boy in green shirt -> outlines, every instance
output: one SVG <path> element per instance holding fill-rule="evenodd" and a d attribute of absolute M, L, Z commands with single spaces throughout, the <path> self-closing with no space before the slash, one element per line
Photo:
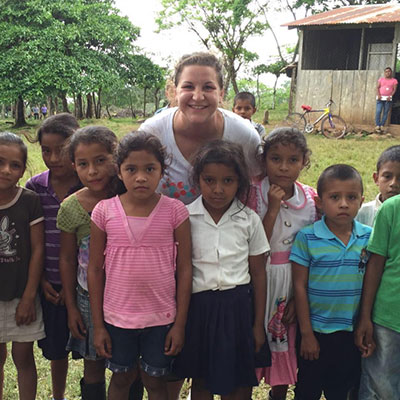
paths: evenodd
<path fill-rule="evenodd" d="M 372 253 L 367 265 L 363 287 L 359 324 L 355 332 L 355 341 L 362 354 L 362 373 L 359 400 L 382 399 L 400 399 L 400 269 L 400 212 L 400 194 L 385 201 L 380 208 L 376 216 L 374 227 L 367 249 Z"/>

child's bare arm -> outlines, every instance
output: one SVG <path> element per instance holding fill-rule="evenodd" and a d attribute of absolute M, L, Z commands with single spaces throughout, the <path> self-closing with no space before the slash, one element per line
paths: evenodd
<path fill-rule="evenodd" d="M 104 260 L 104 252 L 106 245 L 106 233 L 98 228 L 95 223 L 91 222 L 91 229 L 88 272 L 88 284 L 94 331 L 94 344 L 97 352 L 100 357 L 110 358 L 112 349 L 111 346 L 111 340 L 104 325 L 103 308 L 103 301 L 105 278 L 105 273 L 103 268 Z"/>
<path fill-rule="evenodd" d="M 265 254 L 260 254 L 262 255 L 249 256 L 249 270 L 254 292 L 254 312 L 255 316 L 254 320 L 253 331 L 255 342 L 255 352 L 259 351 L 264 343 L 265 339 L 264 321 L 265 317 L 266 297 L 266 274 L 265 265 L 266 261 Z"/>
<path fill-rule="evenodd" d="M 268 241 L 270 241 L 275 223 L 280 210 L 282 200 L 285 194 L 283 189 L 277 185 L 271 184 L 270 188 L 268 192 L 268 209 L 266 214 L 263 219 L 263 224 L 264 228 Z"/>
<path fill-rule="evenodd" d="M 379 286 L 385 265 L 386 257 L 373 253 L 372 253 L 367 265 L 363 285 L 359 321 L 355 333 L 355 342 L 362 353 L 362 357 L 367 357 L 371 355 L 375 348 L 375 343 L 373 339 L 373 327 L 371 319 L 372 310 L 377 290 Z"/>
<path fill-rule="evenodd" d="M 60 238 L 60 250 L 59 265 L 62 284 L 65 300 L 65 304 L 68 310 L 68 323 L 72 336 L 79 339 L 84 339 L 86 331 L 82 318 L 76 303 L 77 267 L 77 251 L 76 236 L 75 234 L 61 231 Z"/>
<path fill-rule="evenodd" d="M 38 288 L 43 271 L 44 249 L 44 222 L 40 222 L 30 227 L 31 255 L 29 263 L 28 280 L 22 297 L 17 307 L 15 317 L 17 325 L 27 325 L 36 320 L 35 299 L 37 295 Z"/>
<path fill-rule="evenodd" d="M 307 360 L 315 360 L 319 358 L 319 344 L 313 332 L 310 317 L 309 305 L 307 292 L 309 271 L 308 268 L 292 261 L 292 275 L 294 290 L 294 296 L 297 318 L 299 323 L 301 335 L 301 343 L 300 356 Z"/>
<path fill-rule="evenodd" d="M 175 321 L 173 326 L 166 337 L 165 346 L 165 355 L 176 355 L 181 351 L 184 343 L 184 334 L 189 304 L 192 291 L 192 249 L 190 227 L 190 223 L 189 218 L 178 227 L 174 231 L 175 240 L 178 244 L 177 259 L 176 263 L 177 267 L 176 271 L 177 287 L 176 297 L 177 311 Z"/>

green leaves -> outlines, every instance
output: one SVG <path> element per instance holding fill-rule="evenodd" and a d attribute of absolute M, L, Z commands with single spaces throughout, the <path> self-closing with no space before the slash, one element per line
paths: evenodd
<path fill-rule="evenodd" d="M 194 32 L 208 50 L 218 50 L 223 56 L 224 64 L 228 74 L 228 78 L 236 89 L 236 75 L 243 64 L 258 58 L 257 54 L 246 50 L 246 41 L 252 36 L 262 34 L 269 26 L 265 19 L 263 14 L 266 9 L 266 5 L 256 0 L 235 0 L 231 1 L 221 0 L 162 0 L 163 8 L 156 20 L 160 30 L 169 29 L 178 24 L 185 24 L 190 31 Z"/>

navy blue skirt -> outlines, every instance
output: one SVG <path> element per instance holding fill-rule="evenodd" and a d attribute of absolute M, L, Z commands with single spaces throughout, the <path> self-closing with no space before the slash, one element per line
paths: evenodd
<path fill-rule="evenodd" d="M 185 345 L 182 351 L 175 360 L 173 367 L 174 373 L 181 378 L 187 377 L 204 380 L 206 389 L 212 394 L 227 395 L 240 387 L 258 386 L 258 382 L 255 373 L 255 367 L 270 366 L 271 358 L 267 342 L 262 348 L 262 355 L 254 353 L 253 320 L 253 297 L 251 285 L 241 285 L 233 289 L 221 291 L 206 291 L 192 294 L 186 327 Z M 256 364 L 256 359 L 262 360 L 262 365 Z"/>

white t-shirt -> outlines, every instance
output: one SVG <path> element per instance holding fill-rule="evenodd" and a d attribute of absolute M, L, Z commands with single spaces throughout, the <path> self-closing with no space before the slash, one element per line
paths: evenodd
<path fill-rule="evenodd" d="M 191 173 L 192 167 L 188 160 L 186 160 L 180 151 L 176 143 L 173 130 L 173 121 L 174 115 L 178 108 L 176 107 L 165 110 L 149 119 L 141 125 L 140 130 L 153 134 L 159 138 L 172 158 L 164 176 L 161 180 L 158 191 L 170 197 L 177 198 L 187 205 L 199 196 L 189 179 Z M 249 120 L 244 119 L 230 111 L 223 109 L 219 109 L 224 118 L 224 126 L 223 139 L 242 145 L 244 153 L 250 169 L 251 176 L 257 176 L 260 172 L 256 159 L 256 155 L 260 141 L 259 135 Z"/>
<path fill-rule="evenodd" d="M 216 224 L 204 206 L 201 196 L 187 207 L 190 216 L 192 243 L 193 293 L 209 290 L 225 290 L 234 288 L 238 285 L 248 284 L 251 279 L 249 271 L 248 257 L 258 255 L 269 252 L 270 248 L 261 220 L 256 213 L 235 199 L 230 207 Z"/>
<path fill-rule="evenodd" d="M 355 219 L 359 222 L 363 224 L 368 226 L 373 227 L 374 223 L 375 217 L 382 203 L 380 199 L 380 193 L 379 193 L 374 200 L 367 203 L 363 204 L 358 213 Z"/>

